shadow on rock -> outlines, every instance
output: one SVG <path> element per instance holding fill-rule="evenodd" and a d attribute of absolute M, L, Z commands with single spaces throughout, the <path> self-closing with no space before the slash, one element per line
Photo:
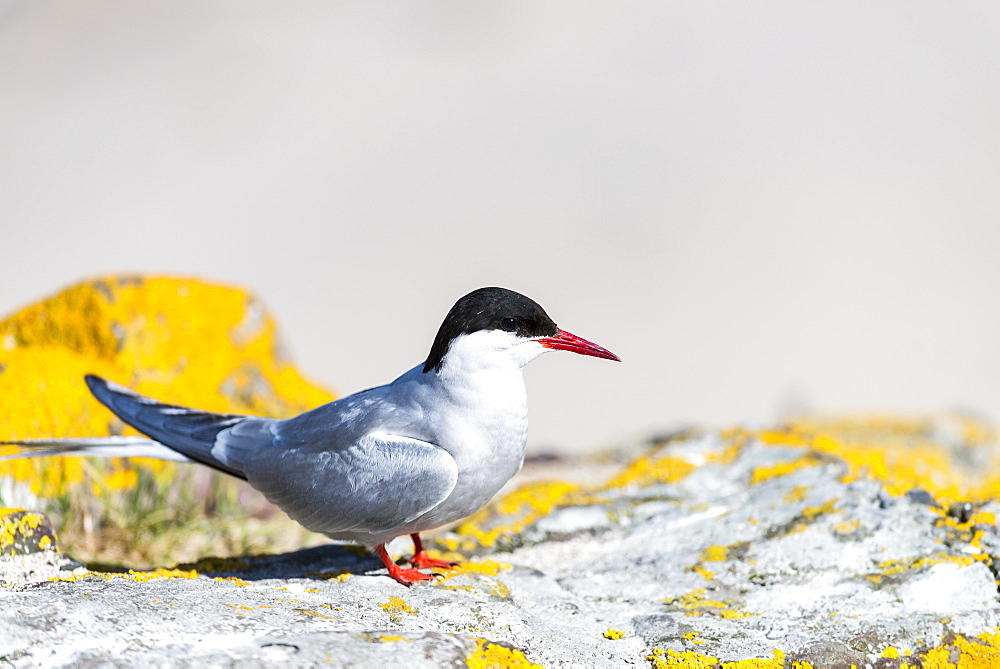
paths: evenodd
<path fill-rule="evenodd" d="M 206 557 L 195 562 L 177 565 L 176 570 L 193 571 L 213 577 L 234 578 L 247 581 L 306 578 L 327 580 L 350 574 L 356 575 L 379 569 L 383 564 L 369 552 L 357 546 L 329 544 L 280 554 L 251 555 L 224 558 Z M 91 563 L 86 567 L 93 571 L 112 573 L 127 573 L 132 570 L 129 566 Z M 157 570 L 134 570 L 141 573 L 145 571 L 153 572 Z"/>

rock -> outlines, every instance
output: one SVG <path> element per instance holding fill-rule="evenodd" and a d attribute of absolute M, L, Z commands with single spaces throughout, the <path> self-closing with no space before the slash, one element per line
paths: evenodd
<path fill-rule="evenodd" d="M 0 414 L 0 439 L 15 439 L 98 436 L 123 433 L 135 434 L 91 397 L 82 379 L 86 373 L 96 373 L 167 402 L 185 403 L 212 411 L 289 417 L 333 399 L 329 392 L 305 380 L 284 357 L 274 320 L 254 296 L 241 289 L 188 279 L 165 277 L 120 276 L 99 278 L 77 284 L 0 321 L 0 397 L 4 397 L 4 409 Z"/>
<path fill-rule="evenodd" d="M 375 557 L 350 547 L 326 546 L 287 554 L 215 560 L 146 572 L 99 573 L 0 587 L 0 656 L 15 666 L 51 665 L 204 663 L 257 666 L 272 662 L 358 664 L 505 666 L 528 661 L 541 664 L 763 667 L 851 664 L 862 666 L 997 666 L 1000 661 L 1000 603 L 996 579 L 998 553 L 996 436 L 990 429 L 953 417 L 921 421 L 812 421 L 765 430 L 738 429 L 683 435 L 655 444 L 603 486 L 537 482 L 503 497 L 436 542 L 439 548 L 476 557 L 438 580 L 406 589 L 388 578 Z M 411 550 L 406 540 L 392 546 L 398 554 Z"/>
<path fill-rule="evenodd" d="M 0 585 L 37 582 L 70 575 L 84 566 L 58 553 L 55 532 L 49 519 L 43 514 L 20 509 L 0 508 Z M 85 569 L 77 573 L 85 573 Z"/>
<path fill-rule="evenodd" d="M 13 509 L 0 507 L 0 556 L 12 556 L 56 550 L 56 535 L 51 523 L 45 515 L 21 509 Z"/>

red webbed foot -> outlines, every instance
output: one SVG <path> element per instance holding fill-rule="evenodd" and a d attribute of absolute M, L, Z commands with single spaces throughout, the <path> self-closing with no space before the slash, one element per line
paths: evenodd
<path fill-rule="evenodd" d="M 435 579 L 434 574 L 429 574 L 413 569 L 405 569 L 397 566 L 389 571 L 389 576 L 404 586 L 408 587 L 412 586 L 415 582 Z"/>
<path fill-rule="evenodd" d="M 409 587 L 415 582 L 435 579 L 434 575 L 421 572 L 416 569 L 407 569 L 399 567 L 391 558 L 388 554 L 384 543 L 374 547 L 374 551 L 383 562 L 388 570 L 389 576 L 404 586 Z"/>

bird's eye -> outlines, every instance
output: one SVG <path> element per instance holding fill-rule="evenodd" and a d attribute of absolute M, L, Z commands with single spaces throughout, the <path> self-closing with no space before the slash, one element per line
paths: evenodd
<path fill-rule="evenodd" d="M 517 326 L 517 322 L 515 318 L 510 317 L 501 319 L 499 324 L 501 329 L 506 332 L 513 332 Z"/>

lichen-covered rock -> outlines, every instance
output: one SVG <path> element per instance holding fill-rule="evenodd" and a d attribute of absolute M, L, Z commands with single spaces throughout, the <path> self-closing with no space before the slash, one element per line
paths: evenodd
<path fill-rule="evenodd" d="M 241 289 L 180 277 L 102 277 L 71 286 L 54 296 L 27 307 L 0 321 L 0 397 L 4 398 L 0 418 L 0 439 L 52 438 L 66 436 L 100 436 L 133 432 L 91 397 L 82 376 L 93 372 L 164 401 L 182 403 L 213 411 L 288 417 L 333 399 L 329 392 L 305 380 L 282 354 L 274 320 L 255 297 Z"/>
<path fill-rule="evenodd" d="M 43 514 L 27 510 L 0 507 L 0 585 L 35 582 L 68 575 L 83 565 L 58 553 L 56 534 L 49 519 Z"/>
<path fill-rule="evenodd" d="M 742 429 L 685 434 L 655 443 L 602 486 L 586 487 L 563 482 L 538 483 L 505 496 L 438 541 L 438 547 L 479 557 L 438 579 L 406 589 L 388 578 L 376 559 L 357 549 L 329 546 L 282 555 L 203 561 L 170 569 L 67 576 L 56 582 L 0 588 L 0 655 L 16 666 L 94 663 L 167 664 L 174 660 L 262 666 L 273 660 L 310 663 L 324 660 L 416 666 L 465 663 L 471 666 L 515 666 L 519 663 L 750 668 L 850 664 L 883 667 L 1000 667 L 1000 600 L 996 583 L 1000 536 L 996 521 L 999 470 L 990 467 L 997 447 L 995 431 L 959 417 L 918 421 L 809 421 L 766 430 Z"/>
<path fill-rule="evenodd" d="M 0 507 L 0 557 L 22 555 L 44 551 L 53 551 L 57 549 L 55 532 L 50 521 L 45 515 L 25 510 Z"/>

